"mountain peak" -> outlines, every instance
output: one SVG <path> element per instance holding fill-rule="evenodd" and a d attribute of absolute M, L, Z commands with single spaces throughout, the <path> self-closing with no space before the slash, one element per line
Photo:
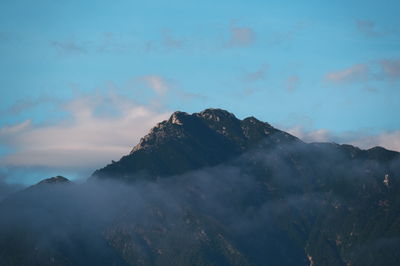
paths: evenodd
<path fill-rule="evenodd" d="M 251 148 L 260 145 L 271 147 L 293 141 L 301 141 L 295 137 L 287 133 L 274 128 L 270 125 L 252 117 L 241 120 L 226 110 L 210 108 L 197 113 L 190 114 L 180 111 L 173 112 L 169 119 L 161 122 L 151 129 L 149 133 L 143 137 L 127 156 L 122 157 L 120 161 L 110 164 L 103 168 L 96 171 L 93 176 L 102 177 L 113 176 L 114 178 L 135 179 L 136 173 L 141 172 L 149 173 L 154 178 L 173 175 L 200 168 L 219 164 L 241 154 Z"/>
<path fill-rule="evenodd" d="M 72 182 L 68 179 L 62 176 L 57 176 L 49 178 L 40 181 L 37 185 L 44 184 L 59 184 L 68 183 Z"/>
<path fill-rule="evenodd" d="M 225 110 L 217 108 L 209 108 L 200 112 L 191 114 L 181 111 L 176 111 L 172 114 L 168 120 L 168 122 L 174 124 L 179 125 L 183 125 L 185 121 L 186 120 L 195 117 L 202 118 L 210 121 L 219 122 L 222 120 L 227 119 L 238 120 L 235 116 L 235 115 Z"/>
<path fill-rule="evenodd" d="M 243 121 L 247 121 L 252 124 L 254 124 L 261 123 L 269 126 L 272 127 L 271 125 L 265 122 L 263 122 L 259 120 L 253 116 L 249 116 L 251 117 L 248 117 L 244 119 L 243 120 Z"/>
<path fill-rule="evenodd" d="M 198 113 L 195 113 L 195 115 L 202 117 L 206 119 L 217 121 L 220 121 L 222 118 L 237 119 L 234 114 L 231 113 L 225 110 L 217 108 L 209 108 L 202 111 Z"/>
<path fill-rule="evenodd" d="M 170 123 L 178 125 L 183 125 L 183 122 L 184 118 L 190 116 L 188 113 L 180 111 L 175 111 L 170 117 L 168 121 Z"/>

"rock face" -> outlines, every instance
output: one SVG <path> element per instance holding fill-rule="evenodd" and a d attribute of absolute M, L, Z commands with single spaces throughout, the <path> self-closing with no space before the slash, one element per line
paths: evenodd
<path fill-rule="evenodd" d="M 316 265 L 351 266 L 400 265 L 400 157 L 399 153 L 379 147 L 363 150 L 351 145 L 330 143 L 306 143 L 253 117 L 240 120 L 230 113 L 219 109 L 208 109 L 202 112 L 191 114 L 176 112 L 167 120 L 158 124 L 122 159 L 94 172 L 90 182 L 72 185 L 65 177 L 54 177 L 43 181 L 0 202 L 0 265 L 265 265 L 287 266 Z"/>
<path fill-rule="evenodd" d="M 158 124 L 133 148 L 129 155 L 125 156 L 120 160 L 94 172 L 93 176 L 99 178 L 105 178 L 109 177 L 133 181 L 139 178 L 138 173 L 145 173 L 146 178 L 155 178 L 179 174 L 204 167 L 217 165 L 243 153 L 262 144 L 266 146 L 272 147 L 280 143 L 301 142 L 296 137 L 274 128 L 267 123 L 260 121 L 253 117 L 249 117 L 243 120 L 238 119 L 232 114 L 222 109 L 207 109 L 199 113 L 189 114 L 182 112 L 174 112 L 169 119 Z"/>

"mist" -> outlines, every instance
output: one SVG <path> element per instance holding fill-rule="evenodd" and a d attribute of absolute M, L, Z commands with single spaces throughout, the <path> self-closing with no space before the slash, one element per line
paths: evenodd
<path fill-rule="evenodd" d="M 163 265 L 180 263 L 189 264 L 188 254 L 197 253 L 207 263 L 215 262 L 220 265 L 263 265 L 267 260 L 269 265 L 310 265 L 310 257 L 324 249 L 328 252 L 344 252 L 333 257 L 340 265 L 346 258 L 362 260 L 360 254 L 373 247 L 375 253 L 387 247 L 386 242 L 400 244 L 398 238 L 366 234 L 364 221 L 354 219 L 352 226 L 348 225 L 349 218 L 365 211 L 367 206 L 376 205 L 378 215 L 393 213 L 396 205 L 392 202 L 394 195 L 399 192 L 398 179 L 400 172 L 399 156 L 377 161 L 373 152 L 367 153 L 353 147 L 324 143 L 307 144 L 299 142 L 273 148 L 265 144 L 223 164 L 196 170 L 182 175 L 157 179 L 148 177 L 146 173 L 136 174 L 134 182 L 124 182 L 109 178 L 101 180 L 92 177 L 82 184 L 72 183 L 39 184 L 10 195 L 16 187 L 0 187 L 0 196 L 6 197 L 0 204 L 0 265 L 17 264 L 26 265 L 24 258 L 12 256 L 16 252 L 36 259 L 31 265 Z M 348 239 L 348 235 L 355 236 L 356 247 L 351 247 L 351 254 L 342 248 Z M 327 229 L 324 233 L 313 230 L 320 227 Z M 334 224 L 331 231 L 322 224 Z M 332 248 L 330 242 L 336 243 Z"/>

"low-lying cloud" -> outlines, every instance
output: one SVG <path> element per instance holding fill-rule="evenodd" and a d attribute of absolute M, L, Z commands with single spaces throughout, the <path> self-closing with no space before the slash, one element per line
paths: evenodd
<path fill-rule="evenodd" d="M 151 107 L 137 104 L 120 96 L 110 94 L 106 96 L 89 96 L 78 98 L 64 104 L 61 108 L 68 113 L 67 117 L 56 122 L 56 123 L 36 125 L 29 120 L 24 121 L 14 125 L 0 128 L 0 143 L 11 148 L 13 152 L 4 156 L 0 160 L 1 165 L 26 166 L 67 167 L 97 167 L 103 165 L 113 158 L 117 159 L 129 152 L 129 148 L 136 144 L 143 135 L 158 122 L 167 118 L 169 114 Z"/>
<path fill-rule="evenodd" d="M 400 130 L 397 130 L 382 132 L 375 134 L 370 134 L 363 132 L 355 132 L 335 133 L 327 129 L 307 130 L 299 126 L 287 129 L 287 131 L 293 135 L 294 135 L 307 142 L 335 142 L 345 144 L 350 144 L 364 149 L 368 149 L 376 146 L 380 146 L 390 150 L 400 151 Z"/>
<path fill-rule="evenodd" d="M 21 250 L 42 250 L 33 259 L 41 261 L 51 257 L 56 261 L 66 258 L 75 265 L 127 265 L 117 262 L 123 259 L 133 265 L 137 265 L 138 257 L 142 261 L 155 261 L 155 265 L 169 263 L 175 266 L 181 257 L 169 255 L 177 250 L 182 255 L 189 250 L 189 260 L 194 254 L 201 258 L 208 258 L 197 251 L 211 247 L 214 255 L 210 258 L 212 263 L 225 254 L 237 264 L 244 265 L 235 255 L 242 253 L 250 265 L 264 265 L 267 260 L 272 265 L 309 265 L 306 254 L 321 258 L 319 249 L 328 250 L 333 247 L 343 258 L 342 246 L 317 237 L 326 226 L 338 220 L 343 221 L 343 225 L 353 224 L 349 229 L 360 235 L 363 244 L 378 243 L 383 237 L 369 236 L 369 230 L 354 222 L 355 217 L 365 217 L 365 213 L 377 213 L 374 209 L 365 207 L 375 203 L 376 197 L 370 197 L 370 192 L 384 199 L 388 192 L 396 194 L 396 190 L 388 190 L 383 181 L 388 170 L 394 176 L 398 176 L 400 164 L 368 161 L 350 160 L 343 151 L 335 149 L 336 145 L 308 145 L 300 142 L 287 145 L 282 143 L 276 147 L 262 148 L 248 152 L 226 164 L 204 168 L 148 183 L 137 174 L 131 177 L 138 182 L 128 184 L 110 180 L 94 180 L 78 185 L 68 183 L 44 184 L 30 188 L 0 204 L 0 214 L 5 218 L 0 220 L 0 244 L 4 249 L 0 257 L 0 263 L 14 258 L 24 266 L 28 256 L 14 257 Z M 329 230 L 322 232 L 327 239 L 350 233 L 345 227 L 335 225 Z M 343 245 L 353 257 L 362 253 L 353 245 Z M 359 243 L 350 237 L 345 244 Z M 396 247 L 400 241 L 396 238 L 390 246 Z M 23 237 L 15 237 L 15 232 L 22 232 Z M 395 189 L 398 185 L 394 182 L 388 184 Z M 375 256 L 381 254 L 379 250 L 373 250 Z M 388 205 L 391 210 L 395 210 L 395 205 Z M 360 190 L 365 197 L 359 197 Z"/>

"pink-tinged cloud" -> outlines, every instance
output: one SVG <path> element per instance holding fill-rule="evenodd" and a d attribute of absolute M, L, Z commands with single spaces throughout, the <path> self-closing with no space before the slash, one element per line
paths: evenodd
<path fill-rule="evenodd" d="M 235 23 L 231 23 L 230 30 L 230 38 L 228 41 L 227 46 L 230 47 L 245 47 L 250 46 L 255 42 L 256 36 L 255 32 L 249 27 L 244 27 L 236 26 Z"/>
<path fill-rule="evenodd" d="M 396 80 L 400 78 L 400 59 L 394 60 L 390 60 L 386 59 L 380 61 L 380 64 L 386 76 L 393 80 Z"/>
<path fill-rule="evenodd" d="M 357 146 L 362 147 L 368 147 L 381 146 L 391 150 L 400 151 L 400 130 L 395 131 L 385 132 L 384 132 L 378 135 L 371 135 L 358 138 L 352 140 L 350 143 Z"/>
<path fill-rule="evenodd" d="M 329 130 L 323 129 L 316 130 L 310 131 L 305 130 L 302 126 L 296 126 L 291 128 L 286 129 L 287 132 L 301 139 L 306 142 L 324 142 L 331 141 L 332 136 L 330 134 Z"/>
<path fill-rule="evenodd" d="M 363 149 L 368 149 L 376 146 L 380 146 L 390 150 L 400 151 L 400 130 L 396 130 L 392 131 L 382 132 L 378 134 L 368 134 L 364 132 L 351 132 L 341 133 L 341 134 L 332 132 L 326 129 L 310 130 L 306 130 L 302 127 L 299 126 L 290 128 L 286 131 L 298 137 L 306 142 L 334 142 L 344 144 L 350 144 L 359 147 Z"/>
<path fill-rule="evenodd" d="M 286 89 L 290 92 L 291 92 L 297 89 L 297 88 L 300 84 L 300 79 L 297 75 L 293 75 L 293 76 L 288 77 L 285 82 Z"/>
<path fill-rule="evenodd" d="M 352 67 L 337 71 L 331 72 L 326 74 L 325 79 L 330 82 L 335 83 L 344 83 L 359 82 L 363 82 L 368 81 L 370 74 L 370 70 L 368 65 L 366 64 L 359 64 L 352 66 Z"/>
<path fill-rule="evenodd" d="M 113 159 L 115 160 L 128 153 L 133 146 L 138 143 L 139 139 L 146 134 L 151 127 L 169 116 L 170 112 L 162 112 L 147 106 L 140 105 L 118 96 L 111 94 L 107 96 L 95 96 L 79 98 L 69 102 L 63 107 L 70 115 L 67 119 L 61 120 L 54 124 L 48 124 L 34 125 L 28 120 L 18 124 L 0 129 L 0 144 L 10 147 L 14 152 L 10 154 L 0 157 L 0 165 L 4 166 L 53 167 L 79 167 L 94 168 L 107 164 Z M 110 107 L 116 109 L 109 112 Z"/>
<path fill-rule="evenodd" d="M 20 123 L 10 126 L 5 126 L 1 128 L 0 129 L 0 136 L 11 136 L 17 134 L 27 128 L 31 125 L 31 120 L 27 120 Z"/>
<path fill-rule="evenodd" d="M 244 74 L 242 79 L 246 82 L 253 82 L 267 78 L 266 77 L 267 72 L 268 68 L 268 65 L 264 64 L 257 70 L 253 72 L 247 72 Z"/>

